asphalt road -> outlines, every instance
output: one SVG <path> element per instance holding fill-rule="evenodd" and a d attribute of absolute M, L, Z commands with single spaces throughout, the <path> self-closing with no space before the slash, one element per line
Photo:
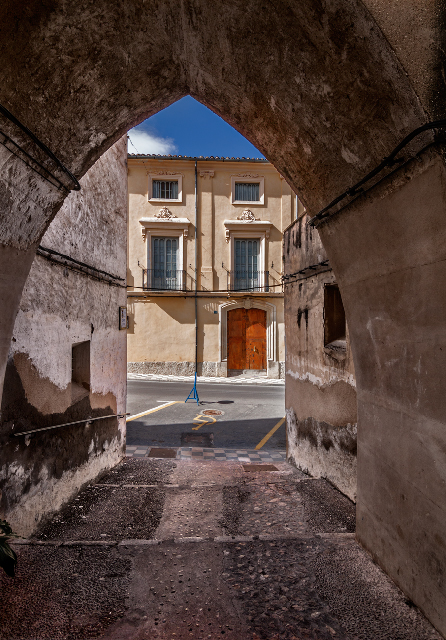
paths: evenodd
<path fill-rule="evenodd" d="M 254 449 L 285 415 L 283 386 L 252 385 L 248 384 L 198 383 L 198 391 L 200 402 L 198 406 L 196 402 L 184 402 L 192 388 L 192 383 L 136 380 L 128 380 L 127 411 L 133 416 L 162 406 L 170 402 L 176 403 L 161 408 L 151 413 L 128 421 L 127 426 L 127 445 L 178 447 L 191 445 L 186 434 L 194 434 L 193 437 L 203 436 L 204 443 L 196 446 L 212 446 L 218 448 L 241 449 Z M 267 450 L 286 449 L 285 426 L 283 423 L 262 447 Z M 210 417 L 202 414 L 209 409 L 223 413 Z M 213 444 L 206 443 L 206 435 L 213 433 Z"/>

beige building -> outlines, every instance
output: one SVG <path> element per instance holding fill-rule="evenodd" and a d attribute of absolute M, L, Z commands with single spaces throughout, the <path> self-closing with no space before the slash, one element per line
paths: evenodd
<path fill-rule="evenodd" d="M 197 356 L 198 374 L 223 377 L 240 373 L 264 374 L 275 378 L 284 377 L 284 322 L 282 277 L 282 232 L 296 217 L 297 200 L 291 189 L 270 163 L 263 159 L 195 158 L 174 156 L 130 155 L 128 159 L 129 191 L 128 272 L 128 367 L 130 372 L 176 374 L 192 374 Z"/>

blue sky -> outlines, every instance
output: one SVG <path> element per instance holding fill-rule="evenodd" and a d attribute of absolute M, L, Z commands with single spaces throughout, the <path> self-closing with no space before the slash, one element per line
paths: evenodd
<path fill-rule="evenodd" d="M 128 132 L 130 138 L 128 146 L 129 153 L 159 154 L 170 155 L 242 157 L 263 157 L 261 153 L 239 133 L 218 116 L 190 96 L 187 96 L 159 112 Z"/>

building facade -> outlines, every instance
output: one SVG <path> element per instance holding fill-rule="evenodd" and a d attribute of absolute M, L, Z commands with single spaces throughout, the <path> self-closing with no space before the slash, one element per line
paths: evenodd
<path fill-rule="evenodd" d="M 128 159 L 129 190 L 128 273 L 128 371 L 142 373 L 193 374 L 197 357 L 198 374 L 223 377 L 238 374 L 262 374 L 277 378 L 284 376 L 284 334 L 282 276 L 282 232 L 296 216 L 297 199 L 291 189 L 270 163 L 263 159 L 196 158 L 130 155 Z"/>
<path fill-rule="evenodd" d="M 356 502 L 357 484 L 357 406 L 355 373 L 347 323 L 339 288 L 317 230 L 308 225 L 308 217 L 304 212 L 284 231 L 284 272 L 286 348 L 286 383 L 285 400 L 287 423 L 288 459 L 298 467 L 313 476 L 326 478 Z"/>

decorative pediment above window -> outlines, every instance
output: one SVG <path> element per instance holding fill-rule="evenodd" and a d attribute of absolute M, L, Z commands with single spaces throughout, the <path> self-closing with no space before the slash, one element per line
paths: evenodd
<path fill-rule="evenodd" d="M 139 222 L 141 225 L 141 231 L 144 242 L 145 241 L 149 231 L 150 233 L 157 232 L 162 233 L 171 231 L 175 231 L 187 238 L 188 234 L 188 229 L 191 222 L 186 218 L 179 218 L 173 215 L 167 208 L 162 208 L 156 217 L 145 217 L 140 219 Z M 161 213 L 165 210 L 168 213 Z"/>
<path fill-rule="evenodd" d="M 273 225 L 272 222 L 256 220 L 250 210 L 245 210 L 238 220 L 225 220 L 224 222 L 226 242 L 229 243 L 231 235 L 231 232 L 242 232 L 243 230 L 248 228 L 250 232 L 258 232 L 263 235 L 264 234 L 265 238 L 269 240 L 270 230 Z M 247 214 L 247 219 L 242 217 L 247 211 L 252 215 L 253 219 Z"/>
<path fill-rule="evenodd" d="M 160 209 L 160 211 L 155 216 L 156 218 L 161 219 L 168 219 L 177 218 L 177 216 L 170 211 L 167 207 L 164 207 Z"/>
<path fill-rule="evenodd" d="M 214 176 L 214 171 L 212 170 L 200 170 L 200 177 L 205 178 L 213 178 Z"/>
<path fill-rule="evenodd" d="M 259 218 L 255 218 L 254 214 L 253 213 L 250 209 L 245 209 L 242 214 L 241 216 L 237 217 L 237 220 L 250 223 L 251 222 L 259 221 Z"/>

